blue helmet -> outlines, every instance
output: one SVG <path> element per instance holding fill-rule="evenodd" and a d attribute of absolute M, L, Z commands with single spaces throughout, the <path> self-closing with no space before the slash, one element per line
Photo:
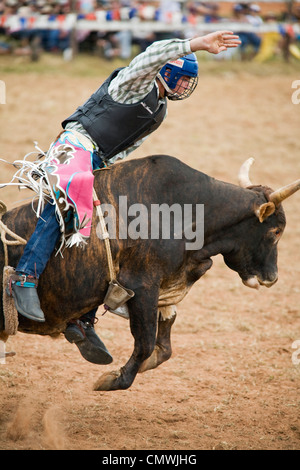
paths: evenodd
<path fill-rule="evenodd" d="M 173 100 L 181 100 L 189 97 L 196 87 L 198 80 L 198 63 L 195 53 L 190 54 L 169 62 L 163 66 L 158 75 L 158 77 L 166 90 L 168 99 Z M 187 82 L 186 77 L 190 77 Z"/>

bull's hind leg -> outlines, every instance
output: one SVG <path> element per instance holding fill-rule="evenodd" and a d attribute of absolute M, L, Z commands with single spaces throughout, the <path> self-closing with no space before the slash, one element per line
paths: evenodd
<path fill-rule="evenodd" d="M 130 324 L 131 332 L 135 340 L 133 352 L 128 362 L 121 369 L 103 374 L 94 385 L 94 390 L 103 391 L 126 389 L 130 387 L 134 380 L 142 364 L 152 353 L 154 349 L 156 337 L 157 313 L 158 290 L 153 292 L 153 288 L 149 288 L 143 287 L 136 291 L 135 297 L 128 302 L 128 306 L 130 313 Z"/>
<path fill-rule="evenodd" d="M 163 307 L 158 310 L 159 314 L 158 323 L 158 331 L 156 340 L 156 344 L 153 352 L 150 357 L 143 362 L 139 370 L 140 373 L 155 368 L 170 358 L 172 353 L 171 342 L 171 329 L 174 322 L 176 318 L 176 308 L 174 305 L 169 307 Z"/>

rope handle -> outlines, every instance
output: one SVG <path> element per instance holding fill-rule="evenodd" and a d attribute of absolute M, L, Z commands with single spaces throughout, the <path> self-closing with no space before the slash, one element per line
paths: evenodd
<path fill-rule="evenodd" d="M 7 246 L 10 245 L 22 245 L 20 244 L 26 245 L 27 241 L 9 229 L 2 221 L 2 216 L 7 212 L 7 208 L 3 201 L 0 201 L 0 237 L 2 241 L 4 248 L 5 266 L 8 266 L 8 251 Z M 6 235 L 6 234 L 13 238 L 15 240 L 7 240 Z"/>

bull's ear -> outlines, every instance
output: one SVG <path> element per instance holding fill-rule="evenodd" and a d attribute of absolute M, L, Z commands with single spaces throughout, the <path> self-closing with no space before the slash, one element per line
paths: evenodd
<path fill-rule="evenodd" d="M 259 206 L 255 211 L 255 213 L 261 223 L 274 213 L 275 209 L 275 204 L 272 202 L 268 202 Z"/>

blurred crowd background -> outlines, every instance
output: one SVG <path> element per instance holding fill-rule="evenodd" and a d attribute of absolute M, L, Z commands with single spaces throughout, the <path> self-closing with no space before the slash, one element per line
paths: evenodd
<path fill-rule="evenodd" d="M 127 60 L 132 56 L 134 47 L 135 53 L 142 51 L 155 40 L 177 37 L 184 38 L 222 28 L 232 29 L 241 37 L 242 45 L 238 49 L 222 54 L 222 59 L 253 60 L 263 62 L 279 56 L 287 60 L 293 57 L 300 61 L 300 2 L 296 1 L 281 2 L 235 3 L 231 1 L 211 2 L 162 0 L 28 0 L 0 0 L 0 54 L 28 55 L 32 61 L 38 60 L 42 52 L 61 53 L 65 60 L 70 60 L 76 52 L 94 54 L 109 60 L 116 58 Z"/>

